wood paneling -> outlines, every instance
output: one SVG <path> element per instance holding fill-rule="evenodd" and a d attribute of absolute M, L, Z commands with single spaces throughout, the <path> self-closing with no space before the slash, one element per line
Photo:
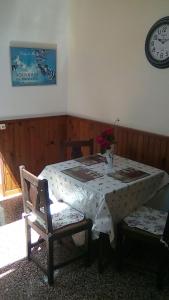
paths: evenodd
<path fill-rule="evenodd" d="M 117 143 L 116 148 L 116 153 L 122 156 L 141 162 L 163 169 L 169 173 L 169 137 L 157 134 L 147 132 L 139 130 L 128 128 L 120 126 L 115 126 L 115 135 Z M 112 124 L 104 123 L 86 119 L 69 116 L 67 120 L 67 137 L 72 139 L 81 138 L 81 139 L 94 138 L 94 140 L 99 133 L 107 127 L 112 126 Z M 95 151 L 99 151 L 99 146 L 95 144 Z"/>
<path fill-rule="evenodd" d="M 55 117 L 50 117 L 15 120 L 7 121 L 3 121 L 6 125 L 6 130 L 0 130 L 0 152 L 2 156 L 3 163 L 4 185 L 5 191 L 14 190 L 18 188 L 20 184 L 19 171 L 19 165 L 24 164 L 32 173 L 39 174 L 46 164 L 49 164 L 61 161 L 62 159 L 62 151 L 60 146 L 66 138 L 66 116 L 57 116 Z"/>
<path fill-rule="evenodd" d="M 6 121 L 0 122 L 6 124 L 6 130 L 0 130 L 0 152 L 2 156 L 3 163 L 4 183 L 4 187 L 6 192 L 17 189 L 20 185 L 19 172 L 19 165 L 24 164 L 32 173 L 39 174 L 45 165 L 58 162 L 66 159 L 66 154 L 63 150 L 62 145 L 66 139 L 70 139 L 74 140 L 79 139 L 88 139 L 92 138 L 95 140 L 96 136 L 107 127 L 112 126 L 112 124 L 104 123 L 92 120 L 85 119 L 72 116 L 57 116 L 53 117 L 49 117 L 26 119 Z M 120 126 L 115 126 L 115 135 L 117 143 L 116 148 L 116 153 L 122 156 L 160 168 L 169 172 L 169 137 L 146 132 Z M 94 147 L 94 152 L 99 152 L 99 146 L 95 142 Z"/>

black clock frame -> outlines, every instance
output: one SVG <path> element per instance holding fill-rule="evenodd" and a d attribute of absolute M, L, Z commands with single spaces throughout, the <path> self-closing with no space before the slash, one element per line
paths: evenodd
<path fill-rule="evenodd" d="M 166 60 L 160 61 L 156 60 L 151 54 L 149 50 L 149 47 L 150 39 L 153 33 L 159 26 L 167 24 L 169 25 L 169 16 L 165 17 L 160 19 L 155 23 L 153 25 L 150 29 L 147 35 L 145 43 L 145 53 L 148 60 L 152 65 L 158 68 L 163 69 L 169 67 L 169 58 L 165 59 Z"/>

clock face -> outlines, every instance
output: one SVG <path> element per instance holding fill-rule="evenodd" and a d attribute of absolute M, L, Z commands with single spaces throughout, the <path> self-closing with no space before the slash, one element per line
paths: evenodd
<path fill-rule="evenodd" d="M 153 58 L 154 58 L 157 60 L 162 61 L 168 58 L 169 56 L 169 24 L 165 24 L 160 26 L 156 29 L 155 29 L 150 39 L 149 46 L 149 50 Z"/>
<path fill-rule="evenodd" d="M 156 67 L 160 68 L 164 68 L 169 67 L 169 17 L 164 17 L 166 18 L 161 19 L 154 24 L 150 30 L 147 36 L 145 47 L 146 55 L 150 63 Z"/>

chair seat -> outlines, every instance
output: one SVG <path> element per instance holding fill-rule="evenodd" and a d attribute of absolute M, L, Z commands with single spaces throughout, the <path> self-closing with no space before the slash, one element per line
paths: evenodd
<path fill-rule="evenodd" d="M 142 207 L 132 213 L 128 216 L 124 218 L 124 222 L 130 227 L 137 228 L 155 235 L 162 235 L 163 233 L 167 218 L 167 212 L 154 209 L 153 209 L 149 207 L 142 206 Z"/>
<path fill-rule="evenodd" d="M 61 229 L 63 227 L 70 225 L 75 224 L 84 220 L 84 214 L 77 210 L 71 207 L 65 203 L 61 202 L 58 201 L 56 204 L 51 204 L 50 206 L 50 210 L 52 218 L 52 224 L 53 230 Z M 42 227 L 46 229 L 46 226 L 45 221 L 44 221 L 36 215 L 36 216 L 32 213 L 31 215 L 30 213 L 29 220 L 32 222 L 36 222 L 38 218 L 38 221 Z M 44 213 L 44 209 L 43 206 L 40 210 Z"/>
<path fill-rule="evenodd" d="M 69 225 L 77 223 L 84 220 L 84 214 L 73 208 L 62 202 L 57 202 L 57 204 L 51 204 L 50 207 L 52 218 L 52 222 L 53 230 L 55 230 L 63 227 Z"/>

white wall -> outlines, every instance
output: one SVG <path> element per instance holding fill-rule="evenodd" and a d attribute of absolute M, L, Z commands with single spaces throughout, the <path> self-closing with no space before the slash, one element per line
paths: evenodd
<path fill-rule="evenodd" d="M 67 98 L 67 56 L 68 58 L 67 36 L 69 9 L 69 0 L 0 0 L 0 119 L 30 116 L 57 114 L 66 112 Z M 9 45 L 10 41 L 20 41 L 29 42 L 57 44 L 57 56 L 58 60 L 57 79 L 57 85 L 45 86 L 23 87 L 11 87 L 11 79 L 9 59 Z"/>
<path fill-rule="evenodd" d="M 75 0 L 71 0 L 71 17 L 69 71 L 69 86 L 68 113 L 102 121 L 112 122 L 119 116 L 122 125 L 159 133 L 168 135 L 169 131 L 169 69 L 160 70 L 150 65 L 145 56 L 144 46 L 147 33 L 151 26 L 160 18 L 169 15 L 169 1 L 163 0 Z"/>
<path fill-rule="evenodd" d="M 54 0 L 0 0 L 0 120 L 10 118 L 41 115 L 59 114 L 67 112 L 76 115 L 108 122 L 112 122 L 119 116 L 122 125 L 168 135 L 169 117 L 169 69 L 159 70 L 150 65 L 145 57 L 144 46 L 146 35 L 152 24 L 160 18 L 169 15 L 169 1 L 162 0 Z M 11 87 L 11 80 L 9 58 L 9 41 L 18 41 L 57 44 L 57 57 L 58 61 L 57 80 L 57 85 L 49 86 L 21 87 Z M 69 17 L 71 21 L 71 26 L 69 26 Z"/>

